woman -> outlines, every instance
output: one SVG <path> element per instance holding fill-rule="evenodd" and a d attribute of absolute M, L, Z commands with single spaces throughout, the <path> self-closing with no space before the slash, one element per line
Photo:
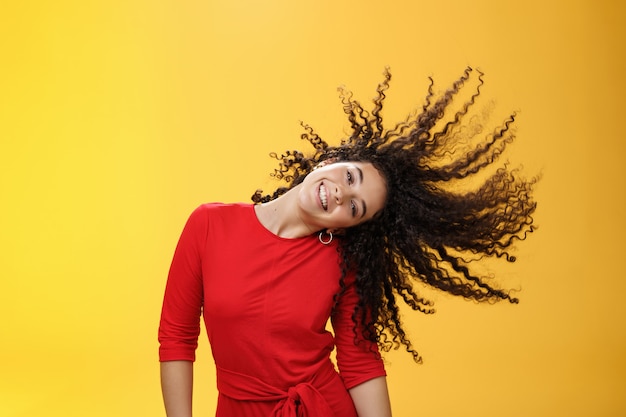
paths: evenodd
<path fill-rule="evenodd" d="M 512 115 L 490 134 L 482 134 L 482 117 L 469 115 L 483 83 L 480 71 L 475 91 L 465 102 L 454 103 L 472 71 L 469 67 L 447 92 L 436 98 L 432 80 L 422 112 L 413 114 L 390 130 L 384 130 L 381 111 L 391 75 L 386 71 L 370 114 L 343 89 L 341 96 L 353 133 L 338 146 L 329 146 L 307 126 L 304 136 L 316 149 L 310 158 L 297 151 L 273 156 L 280 162 L 274 176 L 288 183 L 268 196 L 257 190 L 251 204 L 207 204 L 196 209 L 187 222 L 174 255 L 166 289 L 159 333 L 163 393 L 168 417 L 191 416 L 192 373 L 202 313 L 216 364 L 219 396 L 216 416 L 391 416 L 384 369 L 379 352 L 403 345 L 418 363 L 421 359 L 402 329 L 395 297 L 400 297 L 415 310 L 432 314 L 432 303 L 418 295 L 413 282 L 421 282 L 450 293 L 480 301 L 519 300 L 494 287 L 473 272 L 472 263 L 493 256 L 515 261 L 506 250 L 533 230 L 532 214 L 536 206 L 531 197 L 534 180 L 522 180 L 517 171 L 497 166 L 476 189 L 462 190 L 463 180 L 488 170 L 514 138 Z M 328 355 L 336 346 L 338 374 Z M 330 317 L 334 335 L 324 330 Z"/>

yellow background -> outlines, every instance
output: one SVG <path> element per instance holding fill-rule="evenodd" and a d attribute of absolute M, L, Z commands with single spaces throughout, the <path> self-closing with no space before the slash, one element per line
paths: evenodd
<path fill-rule="evenodd" d="M 417 367 L 403 351 L 388 356 L 389 381 L 395 416 L 626 416 L 626 355 L 624 249 L 624 2 L 614 1 L 408 1 L 337 0 L 195 1 L 85 0 L 31 1 L 4 2 L 0 10 L 0 416 L 163 416 L 159 387 L 156 334 L 162 293 L 172 252 L 186 217 L 198 204 L 209 201 L 247 201 L 256 187 L 270 188 L 271 152 L 301 147 L 299 119 L 309 122 L 329 141 L 341 137 L 345 124 L 335 87 L 345 83 L 364 102 L 370 99 L 386 65 L 394 72 L 386 116 L 395 120 L 423 101 L 429 74 L 435 77 L 438 88 L 446 88 L 469 63 L 487 72 L 484 98 L 496 100 L 498 111 L 520 110 L 518 137 L 508 156 L 530 173 L 543 172 L 543 179 L 537 191 L 539 232 L 520 247 L 516 265 L 497 265 L 503 284 L 522 288 L 520 305 L 481 305 L 434 293 L 439 313 L 431 317 L 408 313 L 406 323 L 426 363 Z M 212 416 L 216 392 L 209 349 L 203 338 L 199 354 L 195 404 L 196 416 Z"/>

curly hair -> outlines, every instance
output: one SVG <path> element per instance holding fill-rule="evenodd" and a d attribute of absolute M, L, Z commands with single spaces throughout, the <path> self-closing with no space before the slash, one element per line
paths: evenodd
<path fill-rule="evenodd" d="M 381 112 L 391 77 L 389 70 L 385 69 L 383 82 L 378 85 L 373 109 L 367 112 L 346 89 L 339 89 L 344 111 L 348 117 L 352 133 L 337 146 L 328 145 L 309 125 L 302 123 L 305 133 L 301 136 L 315 148 L 309 157 L 298 151 L 287 151 L 281 155 L 271 154 L 280 164 L 271 176 L 288 183 L 267 196 L 259 189 L 252 197 L 253 202 L 260 203 L 275 199 L 303 181 L 316 165 L 326 160 L 370 162 L 380 171 L 387 183 L 387 199 L 384 209 L 374 219 L 346 230 L 339 241 L 342 264 L 342 284 L 347 271 L 355 271 L 359 301 L 353 315 L 356 330 L 358 324 L 366 339 L 376 343 L 384 352 L 404 346 L 418 364 L 422 361 L 403 328 L 397 301 L 398 296 L 414 310 L 427 314 L 434 313 L 433 302 L 421 296 L 414 285 L 419 282 L 451 294 L 478 301 L 493 302 L 503 300 L 518 304 L 518 299 L 488 282 L 488 278 L 475 272 L 475 263 L 490 257 L 503 258 L 510 263 L 516 260 L 509 252 L 516 240 L 524 240 L 535 229 L 532 216 L 537 206 L 531 195 L 538 178 L 524 179 L 517 169 L 510 169 L 507 163 L 495 164 L 505 149 L 515 138 L 515 113 L 511 114 L 497 127 L 487 134 L 482 131 L 489 111 L 477 115 L 471 112 L 483 86 L 483 73 L 477 70 L 476 85 L 468 98 L 461 100 L 459 94 L 474 72 L 469 66 L 449 89 L 440 94 L 435 94 L 432 76 L 424 105 L 391 129 L 384 129 Z"/>

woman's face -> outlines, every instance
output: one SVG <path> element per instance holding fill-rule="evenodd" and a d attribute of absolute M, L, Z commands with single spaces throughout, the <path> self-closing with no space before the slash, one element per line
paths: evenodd
<path fill-rule="evenodd" d="M 342 161 L 328 164 L 317 168 L 306 177 L 300 187 L 298 201 L 298 207 L 301 219 L 313 230 L 329 229 L 334 230 L 355 226 L 370 219 L 384 207 L 387 194 L 386 182 L 382 175 L 371 163 Z"/>

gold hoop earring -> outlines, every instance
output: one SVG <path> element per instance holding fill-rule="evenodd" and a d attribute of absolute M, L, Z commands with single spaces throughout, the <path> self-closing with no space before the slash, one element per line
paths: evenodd
<path fill-rule="evenodd" d="M 330 244 L 331 243 L 333 239 L 333 235 L 332 232 L 328 231 L 326 233 L 330 236 L 328 240 L 323 240 L 324 231 L 321 231 L 318 236 L 319 241 L 323 244 L 326 245 Z"/>

